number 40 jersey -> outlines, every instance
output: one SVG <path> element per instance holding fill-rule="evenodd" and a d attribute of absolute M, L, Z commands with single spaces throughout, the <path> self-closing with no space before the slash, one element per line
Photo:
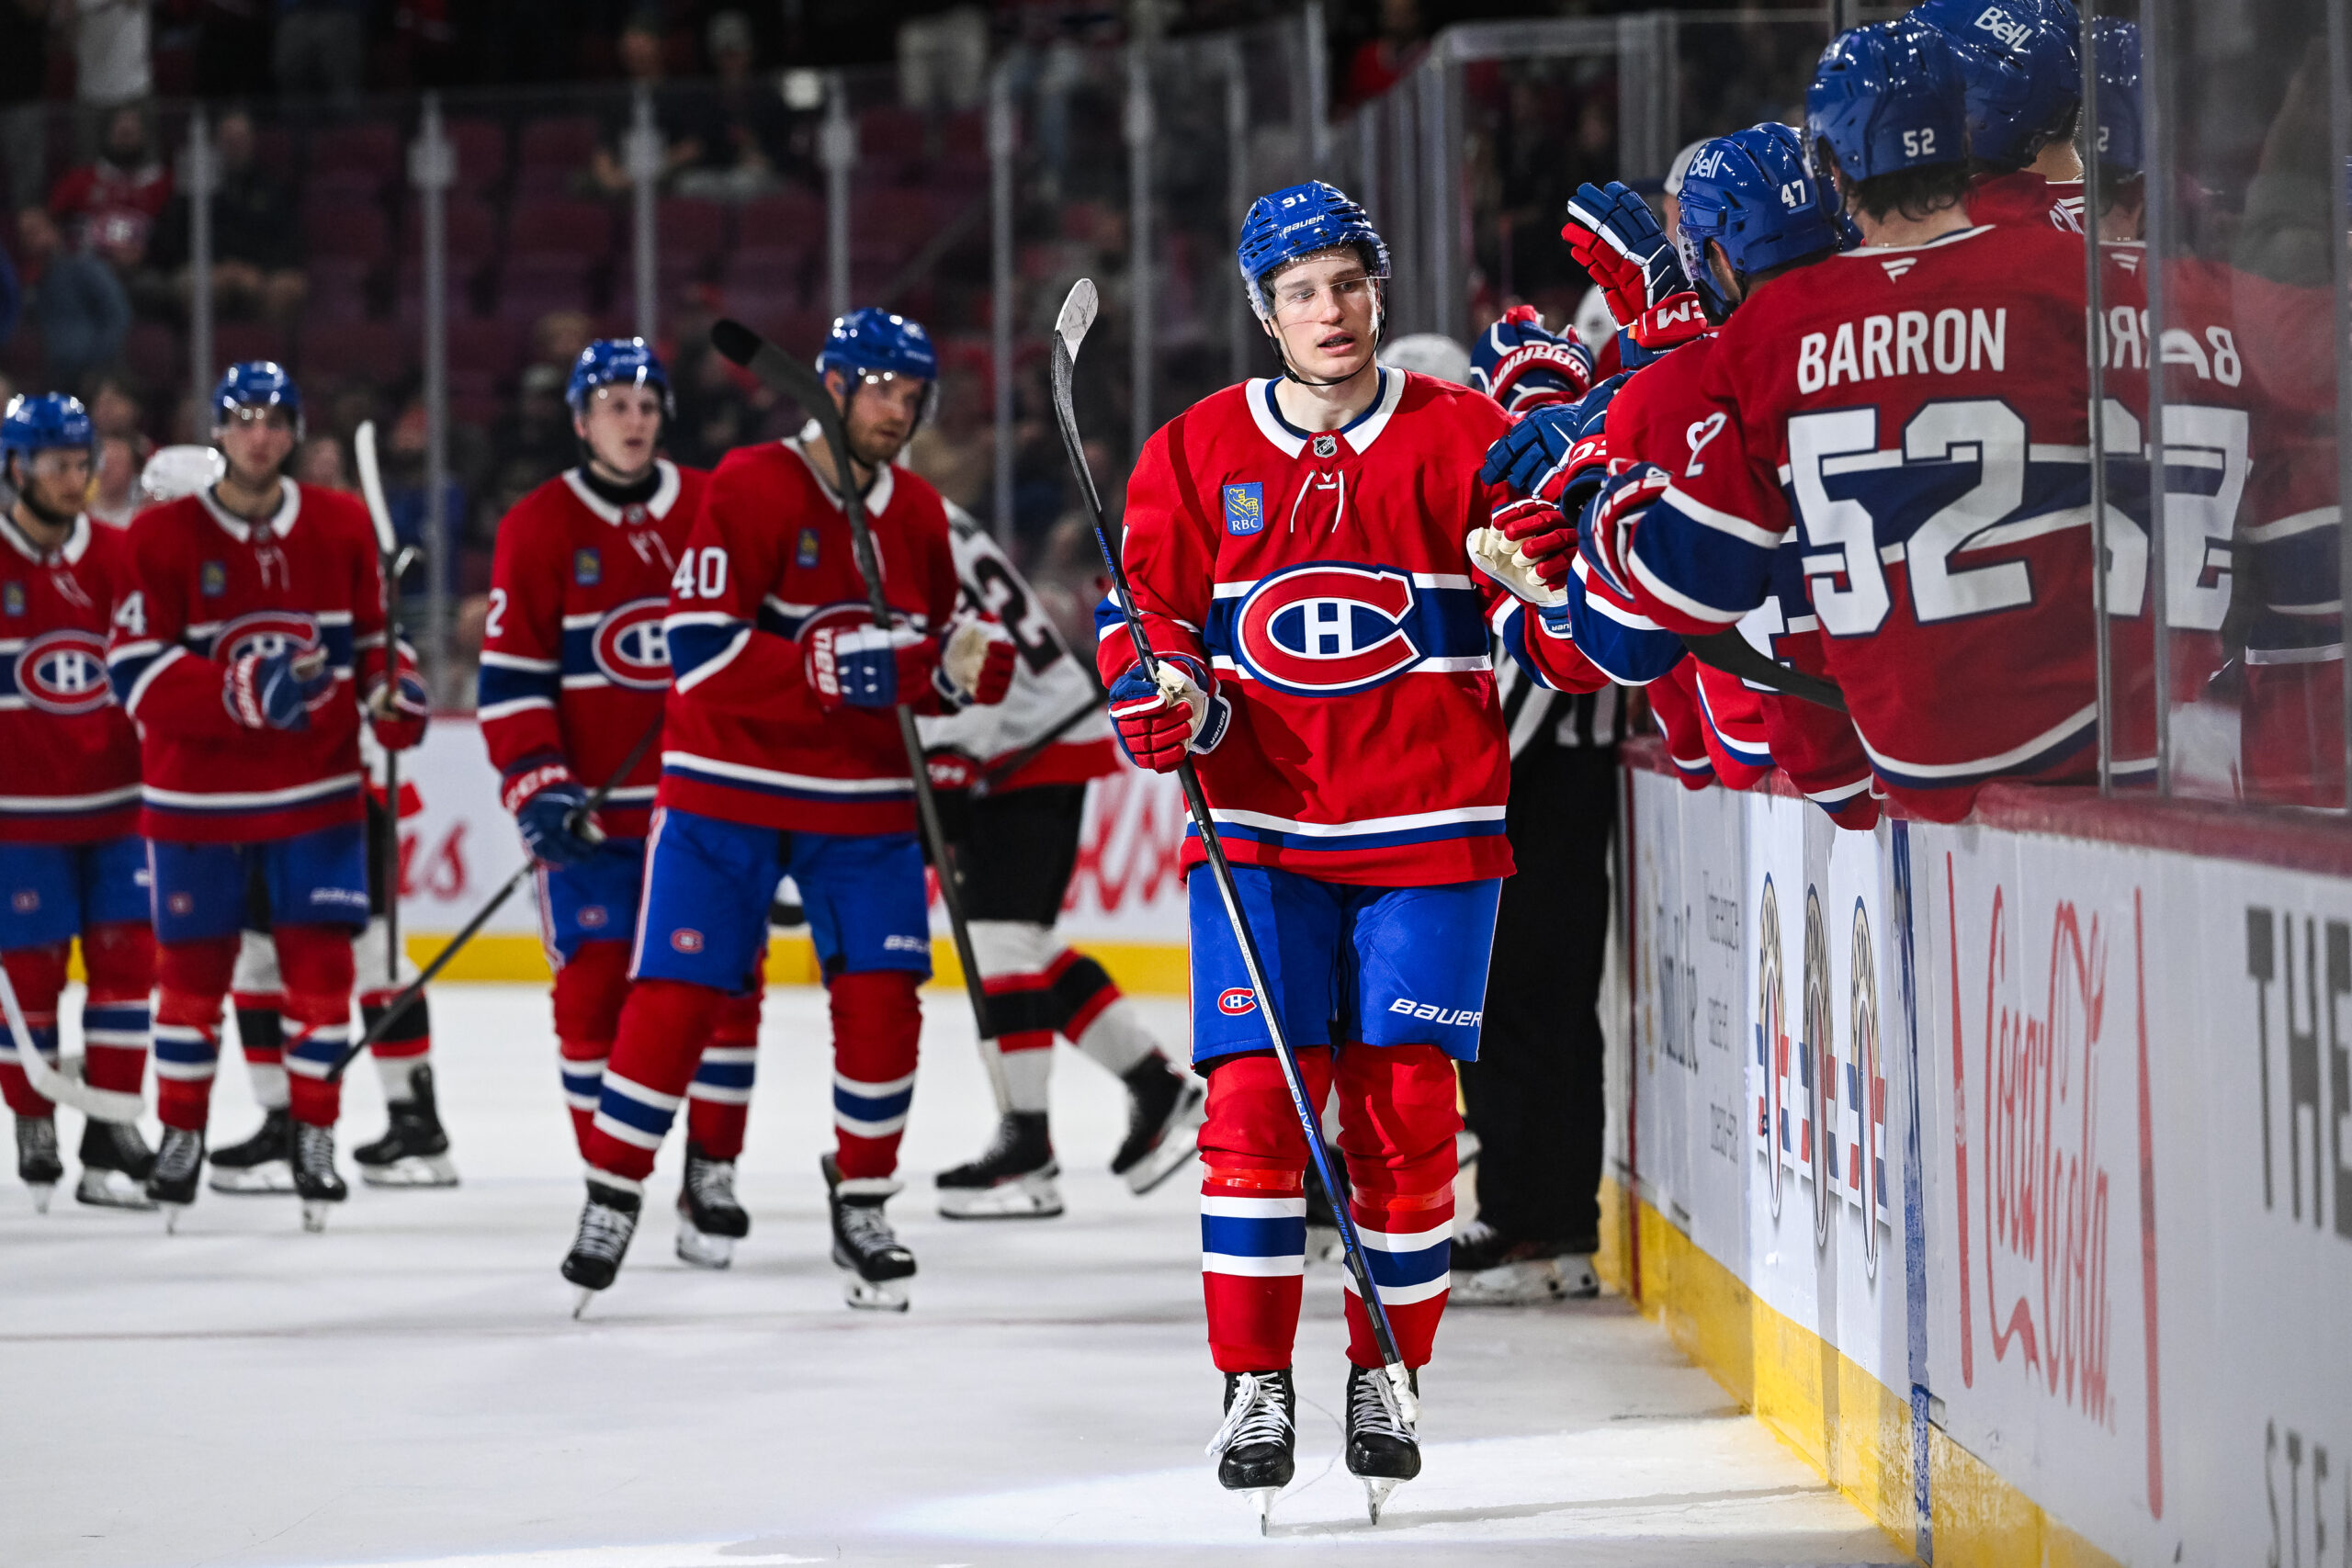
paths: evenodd
<path fill-rule="evenodd" d="M 1731 423 L 1638 523 L 1626 562 L 1643 607 L 1662 625 L 1690 634 L 1719 631 L 1764 602 L 1774 552 L 1792 526 L 1829 675 L 1840 685 L 1883 792 L 1928 818 L 1954 821 L 1968 814 L 1977 785 L 1996 776 L 2087 777 L 2097 721 L 2084 250 L 2081 237 L 2030 226 L 1965 229 L 1919 246 L 1858 249 L 1760 288 L 1718 335 L 1706 371 L 1706 395 L 1735 409 Z M 2118 737 L 2118 766 L 2128 766 L 2129 741 Z"/>

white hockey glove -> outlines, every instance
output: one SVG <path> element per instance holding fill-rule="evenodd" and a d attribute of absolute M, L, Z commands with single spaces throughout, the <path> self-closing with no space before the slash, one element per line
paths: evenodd
<path fill-rule="evenodd" d="M 990 706 L 1004 700 L 1015 671 L 1019 649 L 999 622 L 991 618 L 974 616 L 957 621 L 946 637 L 940 670 L 957 702 Z"/>
<path fill-rule="evenodd" d="M 1546 583 L 1539 569 L 1502 530 L 1489 526 L 1471 530 L 1464 542 L 1471 565 L 1521 601 L 1541 609 L 1557 609 L 1568 602 L 1566 589 Z"/>

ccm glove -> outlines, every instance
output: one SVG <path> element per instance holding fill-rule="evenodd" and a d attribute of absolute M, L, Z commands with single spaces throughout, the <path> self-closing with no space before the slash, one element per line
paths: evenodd
<path fill-rule="evenodd" d="M 1547 588 L 1563 588 L 1571 572 L 1577 541 L 1577 525 L 1554 503 L 1539 497 L 1525 497 L 1495 510 L 1492 525 L 1517 547 L 1520 558 L 1530 565 Z"/>
<path fill-rule="evenodd" d="M 1487 526 L 1473 529 L 1465 538 L 1465 550 L 1472 566 L 1520 600 L 1541 610 L 1564 606 L 1567 596 L 1560 582 L 1547 581 L 1544 573 L 1499 528 Z"/>
<path fill-rule="evenodd" d="M 1642 463 L 1608 480 L 1579 518 L 1577 547 L 1591 571 L 1601 577 L 1621 600 L 1637 603 L 1625 563 L 1641 514 L 1670 487 L 1671 476 L 1656 465 Z"/>
<path fill-rule="evenodd" d="M 1140 663 L 1131 667 L 1109 688 L 1108 710 L 1123 749 L 1137 766 L 1158 773 L 1172 772 L 1190 751 L 1207 753 L 1221 740 L 1230 718 L 1230 702 L 1214 692 L 1215 683 L 1205 668 L 1188 657 L 1159 655 L 1157 682 L 1146 675 Z"/>
<path fill-rule="evenodd" d="M 956 705 L 993 705 L 1002 701 L 1011 686 L 1018 658 L 1018 649 L 1000 623 L 991 618 L 971 617 L 960 620 L 947 637 L 939 670 Z"/>
<path fill-rule="evenodd" d="M 389 751 L 411 750 L 421 743 L 430 720 L 430 700 L 420 676 L 403 665 L 391 683 L 379 682 L 369 691 L 367 706 L 375 739 Z"/>
<path fill-rule="evenodd" d="M 333 683 L 323 647 L 243 655 L 229 665 L 224 675 L 223 699 L 229 714 L 239 725 L 256 730 L 298 731 L 307 728 L 309 705 L 322 696 Z"/>
<path fill-rule="evenodd" d="M 1520 415 L 1544 406 L 1570 402 L 1582 397 L 1591 385 L 1594 360 L 1581 342 L 1549 333 L 1533 305 L 1521 305 L 1513 308 L 1478 337 L 1472 355 L 1471 386 L 1487 394 L 1511 414 Z"/>
<path fill-rule="evenodd" d="M 1560 231 L 1573 256 L 1600 288 L 1615 320 L 1632 323 L 1673 296 L 1690 291 L 1691 287 L 1668 237 L 1643 197 L 1614 180 L 1604 186 L 1583 184 L 1566 204 L 1567 220 Z"/>
<path fill-rule="evenodd" d="M 820 627 L 809 635 L 804 661 L 807 678 L 822 711 L 832 713 L 847 706 L 873 710 L 888 709 L 921 693 L 938 667 L 937 643 L 906 627 L 888 631 L 867 625 Z"/>
<path fill-rule="evenodd" d="M 587 808 L 588 794 L 560 761 L 524 765 L 506 778 L 501 794 L 503 806 L 513 815 L 532 855 L 549 865 L 569 866 L 594 857 L 605 836 Z"/>

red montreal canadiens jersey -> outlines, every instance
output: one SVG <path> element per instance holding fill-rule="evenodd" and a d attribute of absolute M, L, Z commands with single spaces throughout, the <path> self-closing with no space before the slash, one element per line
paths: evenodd
<path fill-rule="evenodd" d="M 871 626 L 871 615 L 842 504 L 802 455 L 801 438 L 733 450 L 716 469 L 673 584 L 665 628 L 675 682 L 668 707 L 658 804 L 729 820 L 792 830 L 842 834 L 904 833 L 915 828 L 912 783 L 894 712 L 849 708 L 827 716 L 806 680 L 802 637 L 820 626 Z M 958 587 L 944 502 L 930 485 L 903 468 L 883 468 L 865 496 L 888 606 L 905 626 L 936 637 L 956 613 Z M 929 686 L 905 696 L 920 713 L 940 711 Z"/>
<path fill-rule="evenodd" d="M 2097 722 L 2081 240 L 2051 229 L 1976 227 L 1915 247 L 1865 249 L 1825 259 L 1792 287 L 1767 287 L 1736 314 L 1714 342 L 1704 389 L 1736 409 L 1731 423 L 1639 524 L 1627 562 L 1645 607 L 1664 626 L 1702 633 L 1734 624 L 1768 599 L 1774 557 L 1793 525 L 1804 590 L 1815 614 L 1826 672 L 1838 682 L 1883 791 L 1933 820 L 1963 817 L 1983 780 L 2087 766 Z"/>
<path fill-rule="evenodd" d="M 663 628 L 671 585 L 708 481 L 708 474 L 661 460 L 655 491 L 642 505 L 616 506 L 594 493 L 577 468 L 537 487 L 507 513 L 497 532 L 479 688 L 479 717 L 492 762 L 503 773 L 559 757 L 587 789 L 609 781 L 640 738 L 662 716 L 672 677 Z M 644 838 L 662 766 L 658 746 L 645 750 L 628 779 L 616 785 L 598 812 L 600 824 L 616 838 Z"/>
<path fill-rule="evenodd" d="M 2066 233 L 2084 233 L 2084 184 L 2081 180 L 2054 182 L 2028 169 L 2005 174 L 1980 175 L 1972 185 L 1965 203 L 1970 221 L 1977 226 L 2046 226 Z"/>
<path fill-rule="evenodd" d="M 118 605 L 108 660 L 114 688 L 141 736 L 142 834 L 163 840 L 244 842 L 288 838 L 363 816 L 358 697 L 381 673 L 384 632 L 377 540 L 358 499 L 288 480 L 275 515 L 252 525 L 221 508 L 209 490 L 146 511 L 130 527 L 136 586 Z M 247 728 L 232 718 L 222 698 L 225 665 L 247 653 L 323 646 L 334 679 L 311 707 L 307 728 L 294 732 Z"/>
<path fill-rule="evenodd" d="M 1558 690 L 1598 691 L 1608 678 L 1468 563 L 1464 539 L 1508 493 L 1476 479 L 1487 449 L 1511 423 L 1491 399 L 1428 377 L 1385 369 L 1374 404 L 1340 433 L 1300 434 L 1278 417 L 1268 380 L 1251 380 L 1205 398 L 1152 435 L 1129 482 L 1124 561 L 1154 649 L 1204 659 L 1234 711 L 1225 739 L 1197 767 L 1231 859 L 1350 885 L 1428 886 L 1510 874 L 1513 863 L 1503 828 L 1510 761 L 1491 661 L 1490 627 Z M 1115 605 L 1098 610 L 1098 666 L 1114 682 L 1136 657 Z M 1187 864 L 1201 858 L 1196 841 L 1187 839 Z"/>
<path fill-rule="evenodd" d="M 0 551 L 0 650 L 6 683 L 0 690 L 0 841 L 87 842 L 130 834 L 135 829 L 139 800 L 139 747 L 107 678 L 106 642 L 116 603 L 130 590 L 130 550 L 125 535 L 76 516 L 63 543 L 55 551 L 40 552 L 11 519 L 0 519 L 0 532 L 10 547 Z"/>

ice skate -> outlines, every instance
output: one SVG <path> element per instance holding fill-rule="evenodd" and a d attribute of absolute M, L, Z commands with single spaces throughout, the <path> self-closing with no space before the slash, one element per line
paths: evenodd
<path fill-rule="evenodd" d="M 349 1190 L 334 1168 L 334 1128 L 297 1122 L 293 1124 L 292 1171 L 296 1191 L 300 1196 L 303 1230 L 313 1234 L 322 1232 L 330 1207 L 346 1201 Z"/>
<path fill-rule="evenodd" d="M 1224 1421 L 1205 1450 L 1217 1461 L 1218 1483 L 1227 1491 L 1246 1493 L 1258 1517 L 1261 1534 L 1268 1532 L 1272 1500 L 1293 1480 L 1295 1467 L 1295 1388 L 1291 1370 L 1227 1374 Z"/>
<path fill-rule="evenodd" d="M 15 1122 L 19 1177 L 30 1192 L 37 1213 L 47 1213 L 55 1187 L 63 1173 L 53 1116 L 31 1117 L 18 1115 Z"/>
<path fill-rule="evenodd" d="M 440 1188 L 458 1185 L 458 1176 L 448 1156 L 449 1140 L 439 1121 L 431 1066 L 417 1066 L 410 1075 L 412 1098 L 389 1104 L 387 1131 L 380 1138 L 353 1150 L 362 1181 L 374 1188 Z"/>
<path fill-rule="evenodd" d="M 677 1203 L 680 1221 L 675 1241 L 676 1257 L 693 1266 L 715 1269 L 729 1268 L 734 1242 L 749 1234 L 750 1219 L 734 1196 L 734 1161 L 711 1159 L 697 1145 L 688 1143 L 685 1168 Z"/>
<path fill-rule="evenodd" d="M 1519 1306 L 1570 1299 L 1592 1299 L 1600 1289 L 1590 1253 L 1568 1250 L 1570 1244 L 1516 1240 L 1478 1221 L 1453 1243 L 1449 1301 L 1457 1305 Z"/>
<path fill-rule="evenodd" d="M 232 1194 L 291 1193 L 294 1190 L 291 1158 L 292 1121 L 288 1108 L 267 1109 L 262 1127 L 245 1140 L 214 1150 L 209 1158 L 211 1173 L 207 1185 L 216 1191 Z"/>
<path fill-rule="evenodd" d="M 75 1200 L 82 1204 L 136 1211 L 152 1211 L 157 1206 L 145 1191 L 145 1182 L 156 1161 L 133 1123 L 103 1122 L 94 1118 L 85 1122 L 79 1150 L 82 1169 L 76 1187 Z"/>
<path fill-rule="evenodd" d="M 1397 1484 L 1419 1476 L 1421 1458 L 1413 1424 L 1403 1417 L 1395 1392 L 1385 1371 L 1351 1365 L 1347 1385 L 1346 1460 L 1348 1471 L 1364 1483 L 1371 1524 L 1378 1525 L 1386 1498 Z M 1418 1396 L 1418 1374 L 1408 1373 L 1411 1388 Z"/>
<path fill-rule="evenodd" d="M 832 1260 L 845 1271 L 844 1296 L 851 1308 L 906 1312 L 910 1304 L 905 1282 L 918 1271 L 912 1252 L 898 1241 L 883 1213 L 883 1205 L 901 1186 L 895 1179 L 842 1179 L 832 1154 L 820 1156 L 820 1169 L 827 1184 L 832 1232 Z"/>
<path fill-rule="evenodd" d="M 164 1131 L 146 1184 L 146 1194 L 164 1213 L 167 1233 L 175 1233 L 181 1213 L 194 1201 L 205 1154 L 203 1133 L 166 1126 Z"/>
<path fill-rule="evenodd" d="M 1139 1196 L 1148 1193 L 1173 1175 L 1196 1153 L 1198 1129 L 1204 1118 L 1205 1087 L 1200 1079 L 1177 1068 L 1155 1052 L 1125 1076 L 1130 1098 L 1130 1130 L 1111 1164 L 1112 1172 L 1124 1178 L 1131 1191 Z"/>
<path fill-rule="evenodd" d="M 573 1246 L 560 1268 L 564 1278 L 578 1288 L 572 1316 L 579 1318 L 594 1294 L 610 1286 L 625 1256 L 641 1212 L 641 1197 L 591 1179 Z"/>
<path fill-rule="evenodd" d="M 978 1158 L 939 1174 L 935 1179 L 940 1215 L 951 1219 L 1004 1219 L 1056 1217 L 1065 1212 L 1057 1186 L 1058 1168 L 1051 1145 L 1046 1112 L 1009 1112 L 1002 1118 L 993 1142 Z"/>

